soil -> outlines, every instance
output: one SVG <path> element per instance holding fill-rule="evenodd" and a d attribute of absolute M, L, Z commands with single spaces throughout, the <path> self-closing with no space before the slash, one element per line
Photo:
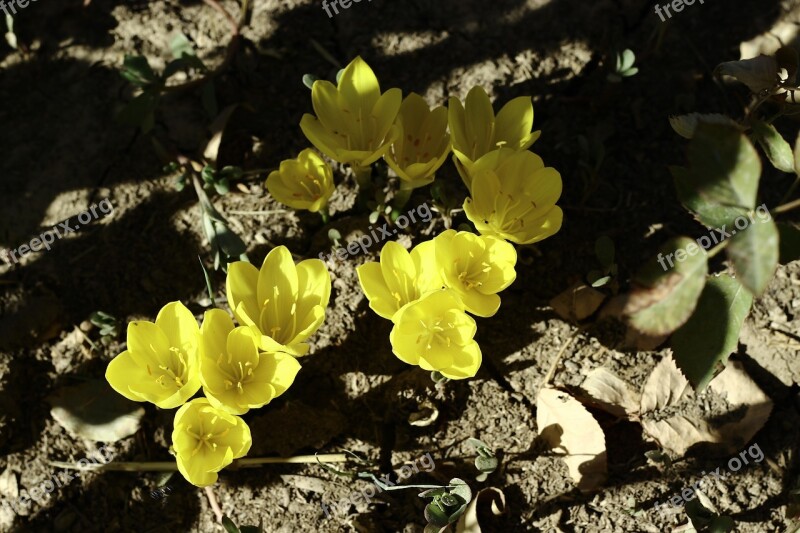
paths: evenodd
<path fill-rule="evenodd" d="M 589 371 L 603 364 L 639 389 L 667 349 L 635 352 L 622 348 L 623 331 L 609 325 L 577 326 L 557 317 L 547 302 L 597 266 L 593 243 L 602 234 L 615 240 L 621 286 L 670 236 L 704 233 L 678 203 L 667 166 L 684 162 L 685 142 L 671 131 L 667 116 L 700 110 L 741 116 L 747 98 L 741 87 L 716 84 L 711 72 L 718 63 L 739 58 L 739 44 L 766 32 L 800 4 L 797 0 L 712 0 L 691 6 L 662 24 L 649 0 L 373 0 L 357 3 L 330 19 L 317 0 L 254 0 L 238 53 L 215 83 L 219 108 L 239 103 L 219 154 L 222 164 L 269 169 L 308 146 L 298 126 L 302 114 L 311 111 L 310 94 L 300 81 L 307 72 L 330 80 L 338 71 L 317 49 L 324 49 L 342 65 L 361 54 L 386 86 L 420 93 L 433 105 L 481 84 L 497 102 L 532 94 L 541 138 L 533 148 L 563 175 L 563 230 L 539 245 L 520 248 L 516 282 L 504 292 L 498 315 L 477 321 L 484 362 L 477 378 L 436 386 L 424 371 L 406 366 L 390 353 L 389 324 L 369 310 L 354 271 L 359 264 L 377 258 L 378 246 L 365 255 L 328 262 L 333 282 L 332 305 L 290 392 L 246 418 L 254 433 L 251 457 L 351 451 L 370 459 L 384 474 L 432 454 L 435 470 L 414 474 L 406 483 L 443 484 L 453 477 L 504 490 L 508 510 L 484 531 L 661 532 L 686 522 L 682 511 L 660 514 L 652 508 L 727 461 L 710 455 L 690 456 L 663 470 L 649 463 L 644 453 L 657 447 L 644 439 L 640 427 L 594 411 L 606 433 L 609 479 L 602 491 L 579 494 L 562 460 L 544 450 L 537 438 L 535 397 L 559 349 L 572 338 L 552 381 L 568 390 L 578 386 Z M 124 349 L 124 324 L 133 319 L 152 319 L 163 304 L 180 299 L 199 317 L 209 303 L 197 257 L 212 263 L 194 191 L 174 189 L 175 176 L 166 175 L 150 138 L 113 119 L 134 92 L 119 73 L 125 54 L 145 54 L 157 71 L 169 60 L 169 38 L 182 31 L 211 68 L 223 62 L 230 33 L 226 19 L 201 1 L 60 0 L 29 3 L 14 20 L 20 51 L 0 43 L 0 248 L 14 248 L 108 197 L 114 211 L 13 265 L 0 266 L 0 454 L 0 496 L 3 500 L 58 473 L 49 461 L 77 461 L 92 454 L 101 444 L 75 438 L 50 417 L 48 398 L 63 387 L 102 376 L 109 360 Z M 776 404 L 770 419 L 754 439 L 767 459 L 707 485 L 706 495 L 745 532 L 786 531 L 789 491 L 797 486 L 800 433 L 800 262 L 781 267 L 766 294 L 755 302 L 735 356 Z M 270 465 L 262 468 L 223 472 L 214 491 L 224 512 L 240 525 L 263 523 L 265 531 L 422 531 L 424 503 L 413 490 L 387 492 L 328 517 L 322 508 L 369 486 L 312 465 Z M 157 473 L 84 473 L 18 515 L 0 506 L 0 531 L 220 531 L 205 493 L 175 476 L 159 494 Z M 339 167 L 332 223 L 325 227 L 317 216 L 284 208 L 266 193 L 261 175 L 213 201 L 247 245 L 249 260 L 258 265 L 274 245 L 287 245 L 299 259 L 328 251 L 327 230 L 337 228 L 345 240 L 368 227 L 367 215 L 344 211 L 354 204 L 355 182 Z M 210 133 L 199 91 L 186 91 L 163 98 L 152 136 L 188 155 L 201 151 Z M 109 446 L 118 461 L 166 461 L 173 413 L 149 407 L 137 434 Z M 605 156 L 596 184 L 581 181 L 578 137 L 605 134 Z M 476 482 L 469 437 L 481 438 L 498 452 L 502 466 L 483 483 Z M 615 85 L 605 79 L 615 50 L 634 49 L 640 73 Z M 119 319 L 123 335 L 105 340 L 86 320 L 99 309 Z M 766 170 L 763 202 L 775 206 L 791 182 L 790 176 Z M 406 243 L 424 241 L 445 228 L 442 217 L 409 228 Z M 459 178 L 449 163 L 436 177 L 463 197 Z M 688 412 L 713 412 L 720 407 L 709 401 L 682 406 Z M 429 415 L 433 408 L 439 415 L 429 426 L 411 425 L 408 420 Z M 224 298 L 224 274 L 212 274 L 217 298 Z M 431 200 L 424 189 L 412 197 L 412 206 Z M 225 1 L 226 10 L 238 16 L 237 2 Z"/>

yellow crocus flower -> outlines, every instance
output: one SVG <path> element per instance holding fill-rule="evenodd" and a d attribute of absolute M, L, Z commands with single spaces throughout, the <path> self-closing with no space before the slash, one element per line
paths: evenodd
<path fill-rule="evenodd" d="M 265 184 L 271 195 L 278 201 L 295 209 L 303 209 L 313 212 L 317 212 L 326 208 L 328 201 L 335 189 L 332 170 L 326 161 L 310 149 L 304 149 L 296 159 L 284 160 L 280 165 L 279 169 L 270 173 Z"/>
<path fill-rule="evenodd" d="M 214 309 L 206 312 L 201 330 L 200 353 L 200 376 L 204 393 L 213 406 L 237 415 L 245 414 L 249 409 L 262 407 L 285 392 L 293 382 L 301 366 L 294 357 L 284 353 L 259 353 L 258 346 L 260 338 L 250 327 L 234 327 L 233 321 L 225 311 Z"/>
<path fill-rule="evenodd" d="M 499 308 L 501 301 L 497 293 L 505 289 L 515 280 L 516 274 L 514 267 L 517 259 L 517 255 L 514 246 L 503 240 L 490 236 L 479 236 L 469 232 L 457 232 L 451 229 L 440 234 L 434 240 L 436 248 L 436 259 L 445 285 L 455 291 L 460 298 L 468 312 L 483 317 L 493 316 Z"/>
<path fill-rule="evenodd" d="M 428 293 L 442 288 L 442 281 L 436 265 L 435 248 L 433 241 L 424 242 L 416 246 L 410 253 L 399 243 L 391 241 L 385 244 L 380 254 L 380 262 L 369 262 L 356 268 L 359 281 L 372 309 L 380 316 L 391 320 L 401 307 L 420 298 Z"/>
<path fill-rule="evenodd" d="M 301 120 L 300 127 L 310 142 L 325 155 L 341 163 L 350 165 L 357 169 L 364 169 L 383 156 L 400 133 L 394 123 L 402 101 L 402 91 L 394 87 L 381 94 L 379 82 L 373 71 L 361 57 L 356 57 L 344 70 L 336 86 L 326 80 L 316 80 L 312 87 L 312 103 L 316 116 L 306 113 Z"/>
<path fill-rule="evenodd" d="M 482 235 L 490 235 L 520 244 L 531 244 L 542 240 L 556 233 L 561 227 L 563 216 L 562 210 L 555 204 L 561 195 L 562 183 L 560 174 L 552 167 L 545 167 L 540 157 L 528 151 L 513 151 L 503 148 L 487 155 L 476 162 L 472 170 L 472 197 L 466 199 L 463 206 L 466 215 Z"/>
<path fill-rule="evenodd" d="M 534 113 L 531 97 L 518 97 L 505 104 L 496 117 L 489 97 L 482 87 L 476 86 L 468 93 L 464 106 L 458 98 L 451 97 L 448 106 L 448 118 L 452 141 L 454 156 L 453 160 L 467 187 L 471 190 L 471 169 L 475 162 L 486 154 L 501 147 L 505 147 L 515 150 L 526 150 L 540 137 L 541 131 L 532 132 Z"/>
<path fill-rule="evenodd" d="M 474 319 L 465 313 L 462 302 L 453 290 L 444 290 L 433 292 L 403 307 L 393 318 L 394 326 L 390 335 L 390 340 L 394 354 L 403 361 L 412 365 L 419 365 L 422 369 L 439 372 L 446 377 L 452 379 L 462 379 L 474 376 L 480 367 L 482 356 L 479 346 L 473 338 L 477 329 Z"/>
<path fill-rule="evenodd" d="M 229 265 L 226 286 L 228 303 L 239 323 L 252 328 L 260 335 L 260 349 L 270 353 L 281 352 L 296 356 L 305 355 L 310 347 L 305 342 L 323 323 L 330 296 L 331 284 L 330 275 L 320 259 L 307 259 L 295 265 L 290 252 L 285 246 L 278 246 L 267 255 L 260 269 L 245 261 L 235 262 Z"/>
<path fill-rule="evenodd" d="M 176 456 L 178 469 L 187 481 L 198 487 L 209 486 L 217 481 L 218 472 L 236 460 L 246 455 L 250 449 L 252 441 L 250 429 L 242 419 L 212 406 L 206 398 L 198 398 L 184 405 L 176 412 L 172 437 L 172 448 Z"/>
<path fill-rule="evenodd" d="M 176 301 L 165 305 L 158 314 L 155 323 L 147 321 L 133 321 L 127 326 L 127 349 L 112 360 L 106 370 L 106 379 L 117 392 L 131 400 L 140 402 L 148 401 L 163 409 L 171 409 L 182 405 L 200 389 L 198 345 L 199 337 L 199 327 L 192 313 L 181 303 Z"/>
<path fill-rule="evenodd" d="M 435 172 L 441 167 L 450 151 L 450 137 L 447 131 L 448 116 L 446 108 L 440 106 L 432 110 L 421 96 L 412 92 L 403 101 L 397 119 L 396 124 L 399 129 L 399 136 L 385 157 L 386 162 L 395 172 L 401 180 L 401 188 L 412 189 L 425 186 L 433 181 Z"/>

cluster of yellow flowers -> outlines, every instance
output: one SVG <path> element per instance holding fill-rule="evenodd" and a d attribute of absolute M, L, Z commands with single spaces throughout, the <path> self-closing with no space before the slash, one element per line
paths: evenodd
<path fill-rule="evenodd" d="M 206 311 L 200 328 L 191 312 L 180 302 L 169 302 L 158 314 L 155 322 L 133 321 L 128 325 L 126 350 L 111 361 L 106 372 L 106 379 L 117 392 L 134 401 L 150 402 L 163 409 L 180 407 L 175 416 L 171 443 L 179 471 L 190 483 L 202 487 L 217 481 L 217 473 L 236 459 L 247 455 L 251 445 L 250 429 L 239 416 L 267 404 L 290 388 L 301 366 L 295 357 L 305 355 L 310 347 L 305 342 L 323 323 L 331 289 L 330 275 L 321 260 L 311 259 L 295 264 L 287 247 L 281 246 L 270 251 L 260 269 L 247 262 L 235 262 L 230 265 L 226 282 L 227 301 L 239 325 L 224 311 L 217 309 Z M 190 400 L 202 388 L 204 396 Z"/>
<path fill-rule="evenodd" d="M 466 312 L 482 317 L 494 316 L 500 305 L 499 293 L 515 280 L 516 252 L 512 244 L 492 236 L 479 236 L 472 233 L 447 230 L 430 241 L 422 242 L 409 252 L 396 242 L 389 242 L 382 249 L 379 262 L 369 262 L 357 268 L 359 280 L 373 310 L 380 316 L 393 321 L 390 340 L 394 354 L 404 362 L 437 372 L 450 379 L 462 379 L 475 376 L 480 366 L 483 355 L 474 337 L 477 328 L 475 321 Z"/>
<path fill-rule="evenodd" d="M 560 229 L 563 213 L 555 204 L 561 193 L 561 177 L 555 169 L 545 166 L 542 159 L 528 150 L 541 133 L 532 131 L 534 115 L 531 97 L 518 97 L 507 103 L 496 116 L 484 88 L 476 86 L 469 93 L 464 104 L 457 98 L 451 98 L 447 108 L 441 106 L 431 109 L 420 95 L 412 93 L 404 98 L 400 89 L 392 88 L 382 93 L 377 77 L 364 60 L 357 56 L 342 72 L 337 85 L 325 80 L 316 80 L 312 87 L 312 102 L 315 115 L 305 114 L 299 125 L 310 142 L 323 154 L 340 163 L 350 165 L 358 177 L 382 157 L 399 178 L 401 191 L 429 185 L 451 151 L 457 168 L 471 195 L 464 203 L 465 214 L 482 235 L 492 235 L 520 244 L 534 243 L 552 235 Z M 285 161 L 267 178 L 266 187 L 277 200 L 294 208 L 318 211 L 325 209 L 334 187 L 330 166 L 310 149 L 305 149 L 296 160 Z"/>

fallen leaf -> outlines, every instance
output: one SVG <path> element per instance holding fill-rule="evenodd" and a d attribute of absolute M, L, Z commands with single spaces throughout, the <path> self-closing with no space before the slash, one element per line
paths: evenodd
<path fill-rule="evenodd" d="M 18 484 L 16 475 L 11 468 L 6 468 L 0 476 L 0 494 L 7 500 L 16 500 L 19 496 Z"/>
<path fill-rule="evenodd" d="M 605 438 L 602 428 L 582 404 L 565 392 L 550 388 L 542 388 L 537 395 L 537 424 L 541 438 L 553 449 L 562 451 L 565 455 L 563 458 L 568 467 L 571 477 L 581 491 L 591 491 L 600 487 L 607 477 L 607 462 Z"/>
<path fill-rule="evenodd" d="M 574 322 L 578 322 L 583 320 L 594 314 L 600 306 L 606 300 L 606 295 L 581 282 L 578 282 L 573 285 L 552 299 L 550 304 L 554 311 L 563 319 Z"/>
<path fill-rule="evenodd" d="M 665 408 L 676 404 L 687 394 L 691 392 L 691 387 L 688 381 L 678 368 L 672 357 L 668 356 L 661 360 L 647 380 L 642 391 L 640 406 L 640 414 Z"/>
<path fill-rule="evenodd" d="M 216 165 L 223 136 L 225 129 L 233 113 L 239 105 L 234 104 L 227 107 L 221 111 L 210 127 L 212 135 L 204 151 L 203 156 L 206 161 L 212 165 Z"/>
<path fill-rule="evenodd" d="M 615 374 L 604 367 L 598 367 L 590 372 L 582 384 L 581 387 L 600 408 L 619 418 L 630 419 L 638 416 L 641 397 L 640 393 L 631 389 L 628 384 Z"/>
<path fill-rule="evenodd" d="M 74 436 L 102 442 L 115 442 L 134 434 L 138 430 L 145 411 L 140 405 L 125 398 L 112 389 L 106 381 L 92 380 L 79 385 L 60 389 L 56 394 L 48 399 L 52 407 L 51 414 L 58 423 Z"/>
<path fill-rule="evenodd" d="M 504 514 L 506 510 L 505 496 L 502 490 L 492 487 L 488 487 L 481 490 L 472 500 L 456 525 L 456 533 L 483 533 L 479 522 L 479 515 L 487 517 L 492 516 L 498 516 Z M 484 524 L 488 531 L 495 531 L 497 530 Z"/>
<path fill-rule="evenodd" d="M 716 377 L 709 385 L 712 390 L 721 396 L 725 396 L 728 402 L 735 406 L 747 405 L 746 412 L 741 420 L 728 423 L 719 427 L 718 431 L 725 441 L 731 442 L 731 446 L 737 450 L 750 441 L 766 422 L 773 408 L 773 402 L 758 386 L 746 372 L 741 362 L 735 361 L 729 363 L 725 370 Z"/>

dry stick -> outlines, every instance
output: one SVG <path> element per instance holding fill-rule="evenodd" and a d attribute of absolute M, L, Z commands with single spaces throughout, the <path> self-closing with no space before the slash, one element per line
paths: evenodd
<path fill-rule="evenodd" d="M 205 492 L 210 504 L 213 511 L 216 516 L 218 523 L 222 523 L 223 516 L 224 516 L 217 499 L 215 495 L 211 486 L 205 486 Z"/>
<path fill-rule="evenodd" d="M 56 461 L 49 461 L 51 466 L 72 470 L 93 471 L 168 472 L 177 470 L 177 465 L 175 461 L 152 462 L 113 462 L 105 464 L 79 466 L 75 463 Z M 256 468 L 266 464 L 308 464 L 320 462 L 327 463 L 344 463 L 347 459 L 346 454 L 321 454 L 319 455 L 307 455 L 284 458 L 277 457 L 245 458 L 236 460 L 228 467 L 232 469 L 245 468 Z"/>
<path fill-rule="evenodd" d="M 543 381 L 543 386 L 547 386 L 552 378 L 555 372 L 557 366 L 563 354 L 573 341 L 578 333 L 577 330 L 565 343 L 561 348 L 557 354 L 546 375 Z"/>

